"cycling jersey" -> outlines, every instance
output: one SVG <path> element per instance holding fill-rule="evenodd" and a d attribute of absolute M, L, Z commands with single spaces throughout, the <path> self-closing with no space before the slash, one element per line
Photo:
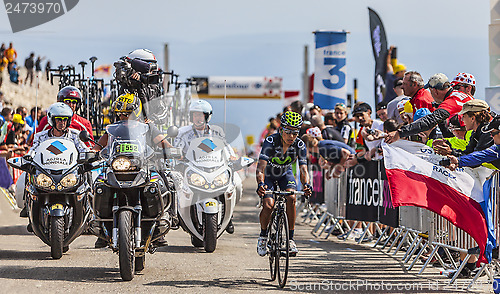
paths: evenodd
<path fill-rule="evenodd" d="M 78 152 L 85 152 L 89 151 L 88 147 L 79 139 L 79 132 L 73 129 L 68 129 L 68 130 L 63 136 L 59 137 L 54 137 L 50 129 L 35 134 L 33 142 L 33 146 L 31 148 L 29 152 L 30 154 L 33 153 L 40 144 L 42 142 L 52 138 L 65 138 L 71 141 L 73 141 Z"/>
<path fill-rule="evenodd" d="M 280 134 L 276 133 L 266 138 L 262 145 L 262 149 L 258 160 L 264 160 L 268 162 L 264 173 L 266 178 L 270 177 L 277 180 L 283 176 L 289 171 L 291 171 L 292 162 L 293 163 L 298 160 L 299 165 L 307 165 L 307 152 L 305 144 L 301 139 L 297 138 L 291 146 L 283 153 L 282 139 Z"/>

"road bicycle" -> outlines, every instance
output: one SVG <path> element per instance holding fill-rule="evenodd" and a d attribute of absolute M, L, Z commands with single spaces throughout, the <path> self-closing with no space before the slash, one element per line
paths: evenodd
<path fill-rule="evenodd" d="M 272 195 L 274 196 L 275 202 L 268 227 L 268 253 L 271 277 L 271 281 L 275 281 L 278 276 L 278 284 L 282 289 L 286 284 L 289 266 L 289 257 L 292 256 L 289 251 L 289 230 L 288 221 L 286 213 L 286 196 L 296 195 L 299 196 L 306 195 L 301 191 L 266 191 L 265 194 Z"/>

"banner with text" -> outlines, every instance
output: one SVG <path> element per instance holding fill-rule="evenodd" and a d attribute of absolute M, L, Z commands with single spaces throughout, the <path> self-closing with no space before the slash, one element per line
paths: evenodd
<path fill-rule="evenodd" d="M 281 99 L 282 95 L 282 87 L 283 79 L 280 77 L 241 77 L 219 76 L 211 76 L 207 77 L 195 77 L 191 78 L 196 82 L 196 90 L 199 98 L 224 98 L 225 94 L 228 99 L 237 98 L 256 99 L 254 98 L 275 99 Z"/>
<path fill-rule="evenodd" d="M 314 103 L 324 109 L 333 109 L 337 103 L 346 103 L 346 97 L 347 93 L 346 84 L 346 32 L 331 32 L 315 31 L 315 38 L 316 47 L 315 52 L 315 66 L 314 89 Z"/>

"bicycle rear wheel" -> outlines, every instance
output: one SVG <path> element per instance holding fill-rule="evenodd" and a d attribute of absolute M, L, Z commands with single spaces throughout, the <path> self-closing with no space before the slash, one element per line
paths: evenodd
<path fill-rule="evenodd" d="M 268 255 L 270 268 L 271 280 L 272 281 L 276 280 L 276 269 L 277 267 L 275 261 L 276 261 L 277 249 L 276 236 L 277 220 L 274 211 L 271 217 L 271 220 L 268 226 L 268 242 L 269 246 L 268 247 L 269 251 Z"/>
<path fill-rule="evenodd" d="M 282 288 L 286 285 L 287 278 L 289 265 L 289 234 L 287 216 L 284 212 L 278 218 L 276 234 L 276 244 L 277 248 L 276 261 L 276 271 L 277 273 L 279 286 Z"/>

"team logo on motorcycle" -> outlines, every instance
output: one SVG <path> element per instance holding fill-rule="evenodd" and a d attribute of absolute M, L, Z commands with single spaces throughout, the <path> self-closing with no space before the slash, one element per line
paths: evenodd
<path fill-rule="evenodd" d="M 198 147 L 199 148 L 208 153 L 211 152 L 217 147 L 214 142 L 209 139 L 206 139 L 202 141 Z"/>
<path fill-rule="evenodd" d="M 68 149 L 59 141 L 54 141 L 48 148 L 47 146 L 47 150 L 54 154 L 54 155 L 58 155 Z"/>

